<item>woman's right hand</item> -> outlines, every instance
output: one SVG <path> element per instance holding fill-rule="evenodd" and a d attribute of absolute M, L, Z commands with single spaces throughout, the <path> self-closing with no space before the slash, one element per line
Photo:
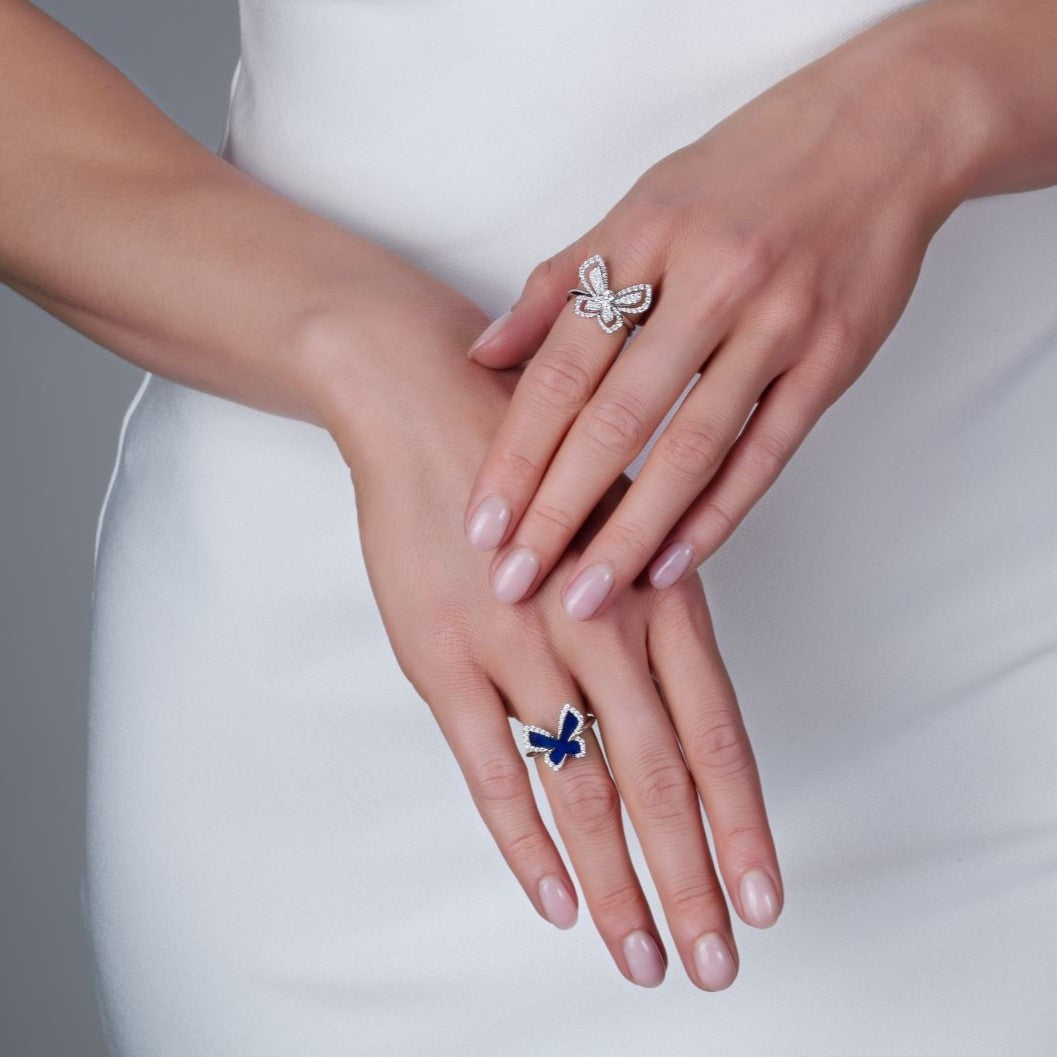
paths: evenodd
<path fill-rule="evenodd" d="M 595 712 L 608 756 L 588 730 L 586 755 L 553 771 L 539 758 L 539 776 L 597 929 L 624 976 L 646 987 L 661 983 L 668 960 L 630 857 L 621 822 L 621 800 L 630 813 L 684 967 L 697 987 L 717 991 L 734 981 L 738 958 L 726 902 L 710 853 L 697 796 L 705 803 L 725 887 L 738 914 L 750 924 L 767 927 L 780 913 L 782 885 L 755 762 L 732 687 L 718 652 L 699 578 L 665 591 L 637 584 L 596 622 L 569 622 L 551 580 L 530 599 L 513 606 L 498 602 L 482 573 L 489 556 L 464 546 L 463 507 L 478 466 L 510 401 L 517 374 L 489 370 L 467 359 L 464 351 L 482 321 L 460 301 L 432 313 L 418 297 L 414 312 L 390 312 L 391 378 L 378 377 L 379 390 L 361 391 L 332 430 L 353 475 L 364 560 L 385 627 L 401 668 L 429 706 L 462 769 L 475 803 L 506 860 L 538 912 L 559 927 L 571 927 L 577 914 L 575 888 L 537 808 L 524 761 L 508 717 L 553 730 L 564 702 Z M 326 344 L 336 353 L 364 337 L 361 323 L 332 329 Z M 602 519 L 629 483 L 625 477 L 612 488 L 596 515 Z M 562 561 L 573 563 L 586 540 L 578 538 Z"/>

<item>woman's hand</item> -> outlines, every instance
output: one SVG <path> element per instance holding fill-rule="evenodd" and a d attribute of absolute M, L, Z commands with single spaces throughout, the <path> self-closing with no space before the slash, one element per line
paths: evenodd
<path fill-rule="evenodd" d="M 628 593 L 602 620 L 581 626 L 564 620 L 555 591 L 545 589 L 520 607 L 497 603 L 483 577 L 485 557 L 462 544 L 462 500 L 513 391 L 513 372 L 491 372 L 465 359 L 466 342 L 479 329 L 458 312 L 448 312 L 439 324 L 408 332 L 405 313 L 396 313 L 408 369 L 392 368 L 387 401 L 362 394 L 335 435 L 352 470 L 364 558 L 381 614 L 401 668 L 432 710 L 465 775 L 473 798 L 502 853 L 537 911 L 559 927 L 570 927 L 578 915 L 575 888 L 537 809 L 526 766 L 508 718 L 553 729 L 565 701 L 596 713 L 609 764 L 591 730 L 585 759 L 567 759 L 558 772 L 538 760 L 539 774 L 595 923 L 622 974 L 645 987 L 659 984 L 665 972 L 665 950 L 627 850 L 620 814 L 621 800 L 628 806 L 686 971 L 698 986 L 712 991 L 729 985 L 737 971 L 737 954 L 725 899 L 709 851 L 698 800 L 699 792 L 711 823 L 721 875 L 736 911 L 754 926 L 770 925 L 782 907 L 781 881 L 755 764 L 734 693 L 717 650 L 699 579 L 664 594 L 648 586 Z M 351 326 L 331 344 L 337 352 L 363 331 Z M 611 507 L 625 487 L 618 483 L 604 500 Z M 580 546 L 575 540 L 567 564 L 574 562 Z"/>
<path fill-rule="evenodd" d="M 471 355 L 490 367 L 508 367 L 534 354 L 477 475 L 465 511 L 466 533 L 479 549 L 498 548 L 489 570 L 496 597 L 508 603 L 530 596 L 552 570 L 558 570 L 567 614 L 582 620 L 600 612 L 647 567 L 657 588 L 683 581 L 725 540 L 775 479 L 821 414 L 860 375 L 905 308 L 931 237 L 963 195 L 975 113 L 953 72 L 950 43 L 931 48 L 911 18 L 882 24 L 774 86 L 695 141 L 653 165 L 595 227 L 534 269 L 513 310 L 483 333 Z M 582 262 L 598 253 L 609 266 L 611 290 L 648 281 L 655 290 L 645 323 L 618 359 L 625 337 L 576 315 L 566 297 Z M 645 445 L 697 372 L 703 372 L 651 449 L 635 482 L 576 562 L 558 564 L 573 537 L 603 495 Z"/>

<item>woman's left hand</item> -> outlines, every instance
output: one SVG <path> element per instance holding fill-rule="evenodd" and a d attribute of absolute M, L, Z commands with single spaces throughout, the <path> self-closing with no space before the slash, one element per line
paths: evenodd
<path fill-rule="evenodd" d="M 595 227 L 560 252 L 536 266 L 512 311 L 483 332 L 470 354 L 488 367 L 509 367 L 530 357 L 508 412 L 476 477 L 466 509 L 466 533 L 478 548 L 498 548 L 489 572 L 498 599 L 514 603 L 537 589 L 601 497 L 641 451 L 697 371 L 701 376 L 657 440 L 636 480 L 564 581 L 563 605 L 574 619 L 595 616 L 649 564 L 651 583 L 662 588 L 683 579 L 723 542 L 775 479 L 816 421 L 863 371 L 906 307 L 931 236 L 965 196 L 982 108 L 959 76 L 957 49 L 941 34 L 923 32 L 920 8 L 878 24 L 755 98 L 703 136 L 653 165 Z M 598 253 L 609 267 L 609 289 L 649 282 L 654 296 L 642 329 L 619 357 L 626 331 L 611 333 L 575 314 L 567 296 L 583 261 Z M 539 565 L 527 583 L 525 552 Z"/>

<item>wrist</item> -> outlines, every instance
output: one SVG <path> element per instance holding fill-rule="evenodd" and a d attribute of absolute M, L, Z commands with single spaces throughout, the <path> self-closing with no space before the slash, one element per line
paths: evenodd
<path fill-rule="evenodd" d="M 398 464 L 426 464 L 434 455 L 449 461 L 465 453 L 468 466 L 475 468 L 508 401 L 516 379 L 514 371 L 492 371 L 467 358 L 467 350 L 489 320 L 475 304 L 425 274 L 413 282 L 414 289 L 367 314 L 336 304 L 317 309 L 298 328 L 297 353 L 309 380 L 319 421 L 331 434 L 357 485 L 391 470 Z"/>
<path fill-rule="evenodd" d="M 900 177 L 912 183 L 921 218 L 930 236 L 962 201 L 974 196 L 986 177 L 986 169 L 993 152 L 1000 117 L 994 93 L 979 58 L 978 41 L 986 22 L 975 5 L 958 2 L 949 4 L 932 2 L 905 9 L 880 21 L 827 56 L 827 72 L 837 78 L 851 118 L 869 139 L 880 138 L 893 158 L 901 163 Z"/>
<path fill-rule="evenodd" d="M 978 106 L 978 149 L 966 183 L 966 198 L 1039 189 L 1057 184 L 1057 123 L 1052 102 L 1057 95 L 1057 66 L 1052 58 L 1057 47 L 1057 6 L 1044 0 L 932 0 L 930 23 L 933 33 L 945 39 L 935 46 L 959 53 L 963 74 L 958 87 L 964 92 L 968 84 Z"/>

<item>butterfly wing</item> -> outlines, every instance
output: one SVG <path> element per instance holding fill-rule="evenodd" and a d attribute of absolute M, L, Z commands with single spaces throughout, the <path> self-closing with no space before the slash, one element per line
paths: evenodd
<path fill-rule="evenodd" d="M 584 717 L 575 707 L 567 703 L 563 709 L 559 724 L 559 735 L 562 744 L 563 758 L 567 756 L 575 758 L 583 757 L 586 753 L 586 743 L 582 737 L 578 736 L 584 725 Z"/>
<path fill-rule="evenodd" d="M 607 269 L 603 258 L 599 255 L 593 255 L 581 264 L 579 270 L 580 288 L 593 293 L 596 298 L 602 299 L 609 289 Z"/>
<path fill-rule="evenodd" d="M 584 723 L 584 716 L 569 703 L 564 706 L 559 720 L 557 737 L 540 727 L 529 725 L 523 726 L 523 737 L 526 755 L 533 756 L 545 754 L 545 760 L 552 770 L 559 770 L 567 757 L 577 758 L 586 755 L 586 744 L 583 738 L 577 736 Z"/>
<path fill-rule="evenodd" d="M 563 742 L 540 728 L 534 727 L 526 727 L 524 733 L 526 751 L 533 755 L 553 750 L 561 747 Z"/>
<path fill-rule="evenodd" d="M 613 298 L 613 306 L 622 313 L 629 314 L 637 314 L 645 311 L 649 308 L 652 298 L 652 290 L 650 284 L 635 284 L 618 291 Z"/>
<path fill-rule="evenodd" d="M 560 718 L 559 729 L 559 737 L 561 741 L 568 742 L 581 728 L 584 720 L 582 714 L 571 705 L 565 704 Z"/>

